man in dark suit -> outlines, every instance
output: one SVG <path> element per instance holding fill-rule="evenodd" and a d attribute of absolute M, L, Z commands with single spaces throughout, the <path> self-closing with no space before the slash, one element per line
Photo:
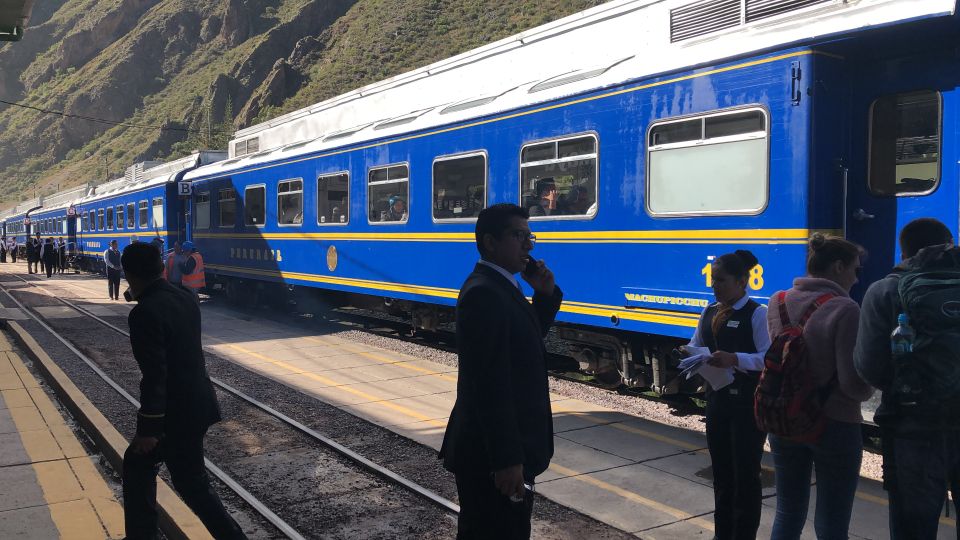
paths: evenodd
<path fill-rule="evenodd" d="M 497 204 L 479 213 L 475 237 L 482 258 L 461 288 L 457 304 L 457 336 L 459 363 L 457 399 L 450 417 L 440 454 L 446 468 L 455 474 L 461 508 L 457 539 L 529 539 L 533 498 L 531 490 L 536 476 L 546 470 L 553 454 L 553 432 L 543 340 L 560 307 L 563 293 L 555 285 L 553 273 L 542 262 L 530 258 L 535 239 L 529 228 L 527 211 L 513 204 Z M 524 280 L 535 290 L 532 305 L 524 296 L 514 275 L 522 271 Z"/>
<path fill-rule="evenodd" d="M 204 465 L 203 438 L 208 428 L 221 419 L 215 393 L 206 370 L 201 341 L 201 316 L 199 307 L 189 292 L 162 279 L 163 266 L 159 250 L 147 243 L 134 243 L 124 249 L 121 260 L 130 288 L 129 293 L 137 302 L 128 319 L 133 353 L 142 373 L 140 403 L 135 438 L 125 453 L 123 467 L 123 495 L 127 538 L 152 539 L 157 537 L 156 476 L 160 462 L 166 462 L 174 487 L 215 538 L 245 538 L 238 525 L 226 511 L 210 484 Z"/>

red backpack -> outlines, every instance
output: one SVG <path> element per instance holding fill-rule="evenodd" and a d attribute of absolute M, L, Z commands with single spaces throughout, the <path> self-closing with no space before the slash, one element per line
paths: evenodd
<path fill-rule="evenodd" d="M 817 309 L 836 295 L 828 293 L 821 295 L 809 306 L 796 326 L 790 323 L 785 301 L 786 291 L 777 293 L 782 330 L 775 336 L 764 358 L 764 367 L 755 393 L 754 412 L 757 425 L 760 430 L 797 441 L 815 441 L 819 439 L 826 421 L 822 413 L 823 407 L 832 389 L 834 380 L 822 387 L 815 385 L 811 375 L 809 354 L 803 335 L 803 327 Z"/>

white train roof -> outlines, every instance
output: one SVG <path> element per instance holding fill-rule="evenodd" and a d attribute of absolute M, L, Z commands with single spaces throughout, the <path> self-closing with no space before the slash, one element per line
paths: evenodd
<path fill-rule="evenodd" d="M 94 187 L 90 194 L 67 201 L 67 205 L 71 204 L 80 205 L 94 203 L 105 198 L 138 191 L 175 181 L 177 177 L 182 171 L 216 162 L 226 158 L 226 151 L 201 151 L 183 158 L 165 163 L 157 162 L 145 162 L 137 164 L 128 168 L 124 177 L 109 181 Z"/>
<path fill-rule="evenodd" d="M 320 103 L 235 132 L 229 148 L 230 159 L 186 174 L 186 179 L 222 174 L 237 168 L 494 114 L 636 79 L 824 37 L 923 18 L 954 14 L 956 0 L 664 0 L 616 0 L 442 61 L 364 87 Z"/>

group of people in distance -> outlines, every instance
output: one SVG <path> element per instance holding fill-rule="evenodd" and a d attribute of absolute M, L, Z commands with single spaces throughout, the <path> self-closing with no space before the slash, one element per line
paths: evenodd
<path fill-rule="evenodd" d="M 63 273 L 67 267 L 67 244 L 62 237 L 57 238 L 49 237 L 42 240 L 38 233 L 34 238 L 27 240 L 25 247 L 25 254 L 28 266 L 28 274 L 45 273 L 49 279 L 54 273 Z M 6 250 L 11 256 L 12 262 L 16 262 L 18 246 L 15 240 L 11 237 L 10 239 L 5 239 Z"/>
<path fill-rule="evenodd" d="M 946 225 L 924 217 L 906 225 L 899 236 L 903 262 L 887 277 L 869 286 L 862 307 L 850 296 L 866 254 L 862 247 L 839 237 L 814 234 L 808 243 L 807 275 L 795 278 L 791 289 L 772 294 L 769 309 L 749 297 L 748 280 L 759 260 L 745 249 L 717 257 L 712 266 L 712 285 L 716 300 L 704 310 L 688 349 L 707 348 L 707 364 L 729 372 L 732 383 L 706 390 L 706 427 L 715 493 L 715 539 L 755 539 L 761 518 L 760 463 L 768 433 L 759 428 L 764 405 L 757 390 L 769 389 L 789 370 L 794 385 L 807 390 L 801 414 L 783 421 L 793 427 L 770 430 L 778 499 L 772 539 L 800 539 L 806 520 L 812 475 L 816 474 L 817 496 L 815 526 L 818 539 L 847 538 L 862 458 L 861 403 L 881 389 L 883 401 L 874 418 L 881 428 L 891 538 L 936 539 L 940 512 L 951 489 L 955 505 L 960 484 L 960 275 L 960 254 Z M 529 538 L 535 478 L 549 466 L 554 451 L 544 338 L 562 302 L 562 293 L 548 267 L 530 255 L 536 239 L 529 228 L 529 211 L 512 204 L 496 204 L 480 212 L 475 228 L 480 260 L 459 291 L 456 316 L 459 369 L 457 396 L 439 455 L 455 477 L 461 509 L 457 539 Z M 913 321 L 917 344 L 906 358 L 891 348 L 891 334 L 909 317 Z M 525 297 L 515 276 L 519 273 L 534 291 L 532 304 Z M 934 300 L 942 304 L 943 315 L 920 309 Z M 798 432 L 798 417 L 810 421 Z"/>
<path fill-rule="evenodd" d="M 6 263 L 8 255 L 11 263 L 15 263 L 18 257 L 19 245 L 14 237 L 9 237 L 3 236 L 0 240 L 0 262 Z"/>

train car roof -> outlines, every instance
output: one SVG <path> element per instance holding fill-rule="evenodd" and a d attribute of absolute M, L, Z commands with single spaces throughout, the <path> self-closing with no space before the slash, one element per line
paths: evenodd
<path fill-rule="evenodd" d="M 93 203 L 102 200 L 139 191 L 177 181 L 178 177 L 186 170 L 216 162 L 226 158 L 226 151 L 201 151 L 180 159 L 164 163 L 148 162 L 128 168 L 125 176 L 96 186 L 91 194 L 70 200 L 67 204 L 79 205 Z"/>
<path fill-rule="evenodd" d="M 704 0 L 616 0 L 433 64 L 364 87 L 236 132 L 229 146 L 229 159 L 186 174 L 187 180 L 222 174 L 245 167 L 495 114 L 633 80 L 826 37 L 913 20 L 954 14 L 957 0 L 771 0 L 751 2 Z"/>

